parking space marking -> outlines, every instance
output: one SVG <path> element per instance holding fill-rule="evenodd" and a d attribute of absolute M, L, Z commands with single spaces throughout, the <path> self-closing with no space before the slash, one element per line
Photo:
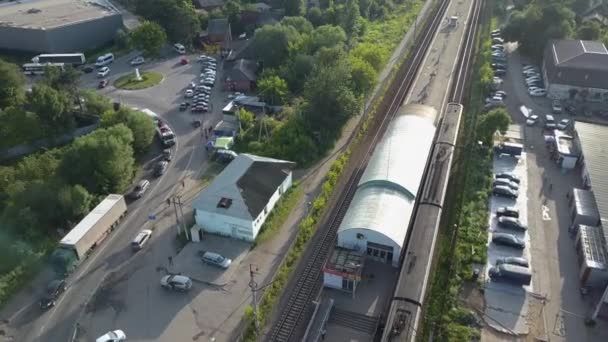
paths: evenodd
<path fill-rule="evenodd" d="M 543 221 L 551 221 L 551 218 L 549 212 L 550 211 L 548 207 L 546 205 L 542 205 L 541 208 L 542 213 L 542 217 Z"/>

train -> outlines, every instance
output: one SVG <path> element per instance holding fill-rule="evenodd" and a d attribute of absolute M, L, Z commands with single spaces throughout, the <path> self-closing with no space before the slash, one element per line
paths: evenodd
<path fill-rule="evenodd" d="M 421 184 L 421 190 L 414 208 L 414 219 L 410 222 L 404 250 L 402 254 L 398 279 L 390 303 L 381 339 L 382 342 L 397 341 L 416 341 L 418 328 L 422 317 L 424 302 L 430 280 L 430 274 L 435 247 L 451 170 L 463 107 L 460 103 L 448 103 L 445 112 L 440 116 L 436 135 Z"/>

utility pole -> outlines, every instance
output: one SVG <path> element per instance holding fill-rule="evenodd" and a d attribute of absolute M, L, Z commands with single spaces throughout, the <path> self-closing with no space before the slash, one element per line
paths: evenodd
<path fill-rule="evenodd" d="M 180 220 L 178 216 L 177 205 L 177 203 L 175 197 L 171 197 L 172 202 L 174 207 L 174 211 L 176 220 L 176 223 L 178 227 L 178 233 L 181 233 L 181 229 Z"/>
<path fill-rule="evenodd" d="M 259 333 L 259 325 L 258 314 L 257 301 L 257 297 L 256 293 L 258 289 L 258 285 L 256 281 L 255 280 L 255 276 L 257 273 L 258 268 L 253 264 L 250 264 L 250 279 L 249 286 L 252 292 L 253 304 L 253 315 L 256 332 L 256 335 L 260 334 Z"/>

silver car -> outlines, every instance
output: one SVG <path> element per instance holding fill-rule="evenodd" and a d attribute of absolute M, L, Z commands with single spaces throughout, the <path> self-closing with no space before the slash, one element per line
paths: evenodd
<path fill-rule="evenodd" d="M 224 257 L 221 255 L 217 253 L 211 252 L 205 252 L 202 257 L 202 261 L 206 263 L 226 269 L 227 268 L 231 265 L 232 260 Z"/>

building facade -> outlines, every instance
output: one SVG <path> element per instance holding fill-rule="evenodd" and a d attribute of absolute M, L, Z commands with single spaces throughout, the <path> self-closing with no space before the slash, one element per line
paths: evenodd
<path fill-rule="evenodd" d="M 548 97 L 555 99 L 570 100 L 578 99 L 583 101 L 608 103 L 608 66 L 608 49 L 600 42 L 577 40 L 554 40 L 549 43 L 545 50 L 542 69 L 546 85 Z"/>

